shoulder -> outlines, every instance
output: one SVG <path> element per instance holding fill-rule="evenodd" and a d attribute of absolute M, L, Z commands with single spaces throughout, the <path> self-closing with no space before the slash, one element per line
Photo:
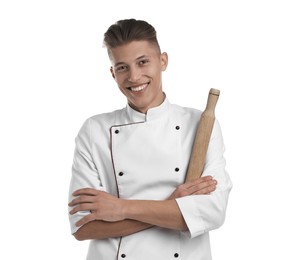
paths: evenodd
<path fill-rule="evenodd" d="M 184 117 L 193 119 L 195 118 L 199 118 L 201 116 L 202 112 L 201 110 L 189 107 L 186 107 L 175 104 L 171 104 L 171 109 L 174 114 Z"/>
<path fill-rule="evenodd" d="M 203 111 L 201 110 L 189 107 L 184 107 L 179 105 L 173 104 L 171 104 L 171 108 L 172 114 L 173 116 L 180 117 L 182 121 L 189 125 L 189 126 L 193 126 L 195 127 L 197 126 L 200 119 Z M 221 135 L 221 127 L 219 122 L 217 118 L 215 118 L 214 123 L 212 135 L 214 136 L 217 135 L 217 136 Z"/>
<path fill-rule="evenodd" d="M 117 118 L 118 118 L 125 112 L 124 110 L 126 109 L 122 108 L 124 109 L 120 109 L 109 112 L 98 114 L 92 116 L 87 120 L 94 124 L 103 125 L 108 125 L 110 126 L 115 124 Z"/>
<path fill-rule="evenodd" d="M 104 130 L 110 129 L 111 126 L 115 124 L 116 120 L 124 113 L 124 109 L 121 109 L 113 111 L 94 115 L 87 118 L 83 123 L 80 129 L 79 133 L 85 132 L 86 133 L 91 133 L 91 131 L 99 131 L 100 129 Z"/>

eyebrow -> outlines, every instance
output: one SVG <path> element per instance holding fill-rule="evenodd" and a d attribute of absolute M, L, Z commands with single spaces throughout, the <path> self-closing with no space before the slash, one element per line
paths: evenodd
<path fill-rule="evenodd" d="M 142 55 L 138 57 L 135 59 L 135 61 L 146 58 L 150 58 L 150 56 L 148 55 Z M 124 62 L 120 61 L 122 62 L 118 62 L 113 66 L 116 67 L 117 67 L 117 66 L 126 64 L 126 62 Z"/>

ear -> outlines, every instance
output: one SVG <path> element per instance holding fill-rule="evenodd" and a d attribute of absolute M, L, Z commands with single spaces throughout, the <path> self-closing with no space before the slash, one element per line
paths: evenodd
<path fill-rule="evenodd" d="M 164 51 L 161 55 L 160 59 L 161 61 L 161 67 L 162 71 L 165 71 L 167 67 L 168 63 L 168 54 L 165 52 Z"/>
<path fill-rule="evenodd" d="M 111 72 L 113 78 L 115 79 L 115 76 L 112 65 L 110 68 L 110 72 Z"/>

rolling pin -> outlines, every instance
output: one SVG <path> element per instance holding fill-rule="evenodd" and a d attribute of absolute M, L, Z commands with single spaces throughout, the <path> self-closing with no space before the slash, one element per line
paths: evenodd
<path fill-rule="evenodd" d="M 215 117 L 215 109 L 220 93 L 218 89 L 211 88 L 208 95 L 207 104 L 205 109 L 201 115 L 198 124 L 193 146 L 186 177 L 185 182 L 189 182 L 201 177 L 204 169 L 207 151 L 212 131 L 214 125 Z"/>

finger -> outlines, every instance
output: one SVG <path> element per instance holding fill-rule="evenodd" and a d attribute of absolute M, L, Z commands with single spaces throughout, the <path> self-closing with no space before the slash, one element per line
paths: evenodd
<path fill-rule="evenodd" d="M 203 176 L 200 178 L 199 179 L 203 181 L 206 181 L 214 179 L 213 178 L 213 177 L 209 175 L 207 176 Z"/>
<path fill-rule="evenodd" d="M 73 206 L 84 203 L 93 203 L 95 199 L 94 196 L 81 195 L 77 197 L 71 201 L 68 205 L 72 207 Z"/>
<path fill-rule="evenodd" d="M 217 183 L 215 180 L 211 180 L 203 182 L 202 182 L 199 184 L 193 186 L 189 188 L 189 192 L 192 194 L 196 194 L 197 192 L 197 194 L 202 193 L 200 194 L 205 194 L 211 190 L 211 189 L 215 187 Z M 212 188 L 210 188 L 211 186 Z"/>
<path fill-rule="evenodd" d="M 78 227 L 83 225 L 94 220 L 96 220 L 96 218 L 94 214 L 92 214 L 94 213 L 90 214 L 84 217 L 77 222 L 76 223 L 75 225 Z"/>
<path fill-rule="evenodd" d="M 192 194 L 196 195 L 207 195 L 212 194 L 210 193 L 216 190 L 216 186 L 214 183 L 213 185 L 207 186 L 203 188 L 202 189 L 197 191 Z"/>
<path fill-rule="evenodd" d="M 98 190 L 91 188 L 81 188 L 83 189 L 79 189 L 73 192 L 72 195 L 75 196 L 86 195 L 93 196 L 97 195 Z"/>
<path fill-rule="evenodd" d="M 94 208 L 93 204 L 89 203 L 84 203 L 86 204 L 81 204 L 73 208 L 69 213 L 72 215 L 80 211 L 90 211 L 94 210 Z"/>
<path fill-rule="evenodd" d="M 190 192 L 194 192 L 193 191 L 201 189 L 211 185 L 216 185 L 216 180 L 212 179 L 212 177 L 210 178 L 203 178 L 203 179 L 196 182 L 193 182 L 192 185 L 190 185 L 187 189 L 191 190 L 190 191 Z"/>
<path fill-rule="evenodd" d="M 195 180 L 187 182 L 185 185 L 187 185 L 186 188 L 188 188 L 192 186 L 200 184 L 200 183 L 208 181 L 213 179 L 213 177 L 211 176 L 205 176 L 200 178 L 199 178 Z"/>
<path fill-rule="evenodd" d="M 213 177 L 211 176 L 206 176 L 199 178 L 199 181 L 195 183 L 203 183 L 208 182 L 213 180 Z"/>

